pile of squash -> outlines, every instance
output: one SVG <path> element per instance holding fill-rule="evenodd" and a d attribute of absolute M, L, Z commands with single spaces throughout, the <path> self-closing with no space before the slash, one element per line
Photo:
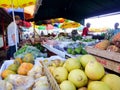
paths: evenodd
<path fill-rule="evenodd" d="M 34 58 L 32 54 L 31 53 L 27 53 L 24 57 L 25 58 L 15 58 L 14 63 L 10 65 L 3 71 L 2 71 L 1 75 L 2 79 L 7 79 L 7 77 L 11 74 L 16 74 L 23 75 L 27 75 L 28 72 L 32 69 L 33 65 Z"/>
<path fill-rule="evenodd" d="M 113 37 L 111 41 L 107 40 L 104 40 L 96 44 L 94 47 L 102 50 L 106 50 L 116 52 L 120 52 L 120 33 L 119 33 L 114 36 Z"/>

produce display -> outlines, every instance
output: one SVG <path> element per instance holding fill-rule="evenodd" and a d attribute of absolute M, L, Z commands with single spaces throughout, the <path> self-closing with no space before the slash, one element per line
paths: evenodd
<path fill-rule="evenodd" d="M 87 52 L 86 50 L 85 50 L 83 45 L 79 43 L 73 43 L 69 44 L 65 47 L 63 48 L 66 49 L 67 53 L 70 54 L 74 55 L 79 54 L 83 55 L 88 53 Z"/>
<path fill-rule="evenodd" d="M 32 64 L 34 63 L 30 61 L 34 61 L 33 59 L 35 58 L 31 58 L 31 60 L 26 62 L 26 61 L 23 60 L 24 59 L 16 58 L 13 62 L 13 64 L 12 64 L 7 67 L 6 68 L 5 70 L 1 71 L 1 76 L 2 80 L 0 80 L 0 90 L 51 90 L 49 82 L 44 70 L 44 69 L 41 63 L 39 62 L 36 64 Z M 18 62 L 21 60 L 23 61 L 18 64 L 17 62 Z"/>
<path fill-rule="evenodd" d="M 108 40 L 104 40 L 100 42 L 95 45 L 95 48 L 100 48 L 98 49 L 106 50 L 109 45 L 110 45 L 110 41 Z"/>
<path fill-rule="evenodd" d="M 79 43 L 72 43 L 68 44 L 64 45 L 66 46 L 57 44 L 52 47 L 55 48 L 61 51 L 66 52 L 69 54 L 74 55 L 81 55 L 79 54 L 83 55 L 88 53 L 87 52 L 84 48 L 84 45 Z"/>
<path fill-rule="evenodd" d="M 45 56 L 44 53 L 45 55 L 44 50 L 43 46 L 42 46 L 39 44 L 35 44 L 34 46 L 26 45 L 22 47 L 14 53 L 14 57 L 16 58 L 17 57 L 23 58 L 25 54 L 30 53 L 35 57 L 33 58 L 40 57 L 44 57 Z"/>
<path fill-rule="evenodd" d="M 60 90 L 91 90 L 120 90 L 120 84 L 119 86 L 120 81 L 120 77 L 117 75 L 108 73 L 104 73 L 106 72 L 103 66 L 98 62 L 97 61 L 95 57 L 91 55 L 87 54 L 88 55 L 83 55 L 76 58 L 69 58 L 65 60 L 63 64 L 60 65 L 61 62 L 63 62 L 63 60 L 56 60 L 58 59 L 53 60 L 50 62 L 46 60 L 44 60 L 44 61 L 48 67 L 49 70 L 58 84 Z M 113 83 L 114 81 L 114 85 Z"/>
<path fill-rule="evenodd" d="M 119 35 L 120 37 L 120 33 L 119 33 L 114 36 L 113 37 L 111 40 L 103 40 L 95 45 L 94 47 L 99 49 L 104 50 L 116 52 L 120 52 L 120 43 L 119 39 L 120 41 Z"/>
<path fill-rule="evenodd" d="M 82 36 L 76 36 L 72 37 L 72 39 L 73 41 L 82 40 Z"/>
<path fill-rule="evenodd" d="M 95 39 L 90 39 L 92 38 L 88 39 L 87 38 L 80 40 L 83 42 L 88 42 L 95 41 Z"/>
<path fill-rule="evenodd" d="M 61 33 L 53 37 L 48 37 L 49 35 L 46 37 L 42 37 L 40 38 L 38 37 L 39 40 L 36 39 L 37 43 L 35 43 L 32 45 L 25 45 L 18 50 L 14 54 L 14 59 L 12 64 L 8 65 L 1 69 L 0 74 L 1 78 L 0 83 L 0 90 L 57 90 L 54 86 L 53 86 L 55 82 L 59 88 L 58 90 L 116 90 L 120 90 L 120 76 L 111 73 L 107 73 L 105 70 L 106 67 L 102 65 L 99 61 L 99 58 L 95 57 L 94 54 L 91 53 L 93 55 L 87 54 L 90 53 L 85 50 L 86 46 L 91 46 L 95 49 L 96 48 L 109 51 L 116 52 L 120 53 L 120 33 L 117 34 L 109 40 L 107 39 L 103 40 L 99 40 L 93 39 L 90 36 L 89 38 L 80 36 L 73 36 L 66 33 Z M 77 28 L 81 25 L 80 24 L 76 22 L 64 22 L 62 18 L 61 20 L 60 18 L 61 24 L 60 28 L 64 29 L 71 28 Z M 48 59 L 52 57 L 48 57 L 46 60 L 47 54 L 46 49 L 49 51 L 55 50 L 56 51 L 52 53 L 58 52 L 57 54 L 58 56 L 62 53 L 58 51 L 62 51 L 63 56 L 65 57 L 64 60 L 58 58 L 50 60 Z M 45 74 L 49 74 L 52 75 L 53 81 L 51 81 L 50 76 Z M 45 69 L 47 68 L 49 72 L 50 73 L 46 73 Z M 44 46 L 47 45 L 51 47 L 45 48 Z M 103 63 L 106 64 L 107 66 L 106 62 L 104 63 L 104 59 L 102 59 Z M 36 58 L 41 58 L 37 61 Z M 48 48 L 53 48 L 49 50 Z M 120 69 L 118 68 L 116 64 L 116 68 Z M 111 69 L 109 69 L 113 71 L 115 70 Z M 70 57 L 72 58 L 67 58 Z"/>

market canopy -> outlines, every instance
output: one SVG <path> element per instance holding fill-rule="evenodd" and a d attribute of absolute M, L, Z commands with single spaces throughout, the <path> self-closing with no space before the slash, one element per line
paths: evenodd
<path fill-rule="evenodd" d="M 35 5 L 30 5 L 32 6 L 26 6 L 28 7 L 14 9 L 14 14 L 20 16 L 22 20 L 27 20 L 33 18 L 34 11 L 35 7 Z M 9 9 L 6 9 L 11 16 L 12 16 L 12 13 L 13 9 L 11 8 L 7 8 Z"/>
<path fill-rule="evenodd" d="M 39 9 L 37 5 L 38 10 L 37 11 L 35 15 L 35 19 L 36 21 L 39 20 L 45 20 L 53 18 L 57 18 L 61 17 L 73 20 L 79 22 L 83 19 L 86 18 L 93 16 L 105 14 L 118 11 L 120 10 L 120 0 L 42 0 L 42 5 L 39 6 Z"/>
<path fill-rule="evenodd" d="M 12 7 L 12 3 L 14 8 L 18 8 L 19 6 L 19 8 L 23 8 L 27 6 L 29 6 L 35 4 L 36 4 L 36 0 L 23 0 L 25 1 L 19 0 L 0 0 L 0 7 L 3 7 L 8 8 Z"/>

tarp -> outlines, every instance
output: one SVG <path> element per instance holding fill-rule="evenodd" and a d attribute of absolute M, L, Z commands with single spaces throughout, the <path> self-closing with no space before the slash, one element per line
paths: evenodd
<path fill-rule="evenodd" d="M 24 19 L 27 20 L 33 18 L 33 16 L 35 5 L 30 5 L 32 6 L 26 6 L 28 7 L 14 9 L 14 13 L 15 15 L 19 15 L 23 21 Z M 11 16 L 12 16 L 12 13 L 13 9 L 11 8 L 7 9 L 6 9 Z"/>

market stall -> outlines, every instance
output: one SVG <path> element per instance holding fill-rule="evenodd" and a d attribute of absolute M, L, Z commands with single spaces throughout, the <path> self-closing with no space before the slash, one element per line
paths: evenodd
<path fill-rule="evenodd" d="M 25 31 L 24 34 L 28 34 L 28 36 L 24 37 L 25 42 L 21 42 L 21 46 L 14 54 L 14 59 L 12 60 L 4 60 L 4 61 L 0 69 L 0 90 L 55 90 L 120 90 L 120 60 L 119 62 L 120 54 L 120 39 L 119 37 L 120 33 L 113 38 L 105 38 L 103 37 L 102 39 L 94 38 L 92 36 L 81 36 L 81 34 L 76 32 L 81 32 L 80 30 L 82 25 L 80 23 L 69 20 L 62 18 L 56 18 L 58 19 L 45 20 L 44 24 L 40 22 L 42 24 L 38 25 L 34 25 L 37 24 L 33 22 L 33 27 L 31 28 L 31 32 L 28 28 L 20 27 Z M 43 0 L 38 0 L 37 3 L 38 4 Z M 65 0 L 66 3 L 69 0 Z M 70 3 L 69 8 L 69 10 L 71 5 Z M 109 72 L 108 70 L 112 71 L 113 72 Z M 56 1 L 59 2 L 63 2 L 61 1 Z M 46 31 L 46 33 L 43 32 Z M 43 4 L 44 5 L 45 1 Z"/>

